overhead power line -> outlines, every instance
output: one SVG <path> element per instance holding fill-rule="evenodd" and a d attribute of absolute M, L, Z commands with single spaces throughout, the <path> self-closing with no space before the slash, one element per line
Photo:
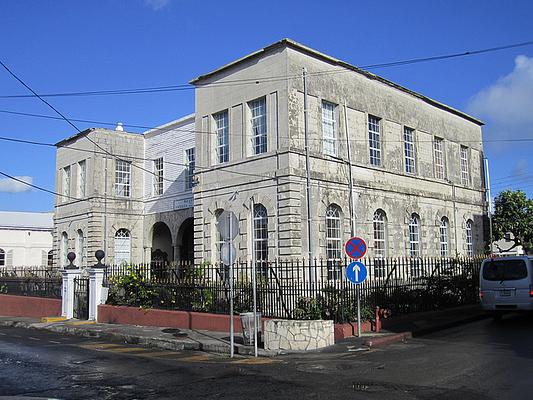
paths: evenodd
<path fill-rule="evenodd" d="M 62 92 L 51 93 L 36 95 L 36 93 L 29 95 L 24 94 L 18 95 L 0 95 L 0 98 L 11 99 L 17 98 L 46 97 L 96 96 L 141 94 L 152 93 L 171 92 L 193 90 L 197 88 L 216 86 L 232 86 L 239 85 L 256 84 L 279 81 L 290 79 L 301 79 L 301 74 L 295 74 L 293 75 L 283 75 L 231 80 L 201 84 L 191 85 L 187 83 L 180 84 L 148 87 L 101 90 Z M 443 60 L 476 55 L 533 45 L 533 41 L 522 42 L 487 48 L 427 57 L 414 58 L 389 62 L 364 65 L 357 67 L 362 70 L 370 70 L 408 65 L 427 62 Z M 307 76 L 320 75 L 327 75 L 351 71 L 345 68 L 309 72 Z"/>
<path fill-rule="evenodd" d="M 1 175 L 7 178 L 25 185 L 36 189 L 42 191 L 58 196 L 65 197 L 70 199 L 79 200 L 78 198 L 56 192 L 33 184 L 0 171 L 0 175 Z"/>

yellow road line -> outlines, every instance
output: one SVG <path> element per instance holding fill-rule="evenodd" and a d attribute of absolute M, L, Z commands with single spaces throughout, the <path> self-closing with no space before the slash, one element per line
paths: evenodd
<path fill-rule="evenodd" d="M 66 325 L 70 325 L 74 326 L 83 325 L 94 324 L 97 322 L 95 321 L 75 321 L 71 322 L 68 322 L 64 324 Z"/>
<path fill-rule="evenodd" d="M 40 319 L 41 323 L 45 323 L 58 322 L 66 321 L 68 319 L 65 317 L 43 317 Z"/>
<path fill-rule="evenodd" d="M 106 343 L 91 343 L 87 344 L 83 344 L 78 346 L 83 348 L 90 349 L 101 349 L 103 350 L 113 348 L 121 347 L 122 346 L 118 344 Z"/>
<path fill-rule="evenodd" d="M 211 356 L 207 355 L 195 355 L 193 356 L 179 358 L 180 361 L 192 362 L 211 361 L 213 361 L 212 360 Z"/>
<path fill-rule="evenodd" d="M 120 353 L 139 352 L 143 352 L 147 350 L 145 348 L 135 347 L 119 347 L 117 348 L 110 348 L 106 350 L 112 352 L 116 353 Z"/>

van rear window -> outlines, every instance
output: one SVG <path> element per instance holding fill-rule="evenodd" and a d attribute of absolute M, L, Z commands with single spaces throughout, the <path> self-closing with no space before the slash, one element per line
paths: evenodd
<path fill-rule="evenodd" d="M 492 261 L 489 261 L 484 264 L 483 273 L 483 279 L 490 281 L 519 280 L 527 277 L 527 267 L 524 260 L 496 260 Z"/>

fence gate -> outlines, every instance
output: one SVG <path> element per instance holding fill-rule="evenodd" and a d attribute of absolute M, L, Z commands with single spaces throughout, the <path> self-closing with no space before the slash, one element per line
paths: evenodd
<path fill-rule="evenodd" d="M 82 320 L 87 320 L 89 317 L 89 278 L 74 278 L 74 307 L 73 314 L 74 318 Z"/>

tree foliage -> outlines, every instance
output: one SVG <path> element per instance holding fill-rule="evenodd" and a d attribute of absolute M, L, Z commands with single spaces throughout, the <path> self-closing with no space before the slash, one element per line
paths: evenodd
<path fill-rule="evenodd" d="M 515 191 L 508 190 L 499 193 L 495 200 L 495 210 L 493 218 L 493 234 L 495 240 L 500 240 L 504 238 L 507 232 L 511 232 L 515 237 L 510 239 L 513 242 L 510 248 L 505 250 L 510 250 L 520 245 L 528 255 L 533 248 L 533 199 L 528 199 L 523 191 L 519 190 Z"/>

